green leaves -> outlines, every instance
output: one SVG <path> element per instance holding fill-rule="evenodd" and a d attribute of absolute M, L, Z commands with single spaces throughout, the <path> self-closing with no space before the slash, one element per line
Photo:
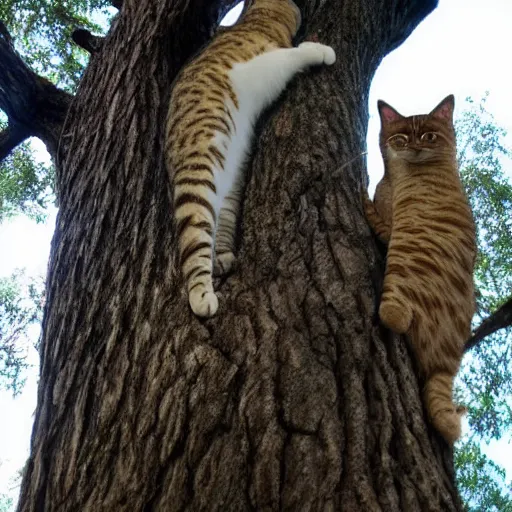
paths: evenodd
<path fill-rule="evenodd" d="M 479 445 L 472 440 L 458 446 L 455 452 L 455 464 L 461 496 L 465 504 L 466 512 L 512 512 L 512 505 L 511 488 L 507 491 L 505 483 L 505 471 L 485 456 Z"/>
<path fill-rule="evenodd" d="M 36 73 L 47 78 L 60 88 L 71 91 L 76 88 L 83 70 L 88 60 L 88 54 L 72 42 L 71 34 L 75 28 L 85 28 L 99 35 L 104 33 L 113 15 L 117 12 L 107 0 L 0 0 L 0 18 L 10 32 L 16 49 Z M 45 218 L 45 210 L 53 198 L 53 168 L 34 157 L 32 146 L 27 142 L 18 147 L 9 157 L 0 163 L 0 221 L 21 213 L 40 221 Z M 0 111 L 0 131 L 7 127 L 5 118 Z"/>
<path fill-rule="evenodd" d="M 0 512 L 9 512 L 12 510 L 13 504 L 13 499 L 10 497 L 4 494 L 0 494 Z"/>
<path fill-rule="evenodd" d="M 456 123 L 458 141 L 461 176 L 472 207 L 477 227 L 478 245 L 479 251 L 475 269 L 475 280 L 477 287 L 477 303 L 478 311 L 474 322 L 478 323 L 497 309 L 512 294 L 512 219 L 510 215 L 512 208 L 512 185 L 502 172 L 502 164 L 511 158 L 512 154 L 502 142 L 506 132 L 495 124 L 494 119 L 485 109 L 486 96 L 478 105 L 468 99 L 469 107 Z M 485 439 L 500 437 L 504 429 L 512 424 L 511 409 L 505 397 L 512 394 L 512 369 L 511 365 L 512 333 L 505 331 L 499 331 L 478 345 L 464 362 L 460 375 L 465 388 L 464 396 L 470 410 L 469 419 L 472 429 Z"/>
<path fill-rule="evenodd" d="M 467 404 L 469 412 L 468 419 L 471 430 L 483 440 L 500 439 L 512 424 L 512 410 L 510 406 L 510 398 L 512 394 L 512 378 L 510 333 L 498 332 L 487 339 L 481 344 L 475 348 L 473 353 L 465 360 L 459 377 L 465 389 L 463 393 L 465 397 L 462 401 Z"/>
<path fill-rule="evenodd" d="M 0 164 L 0 222 L 9 217 L 22 213 L 39 222 L 44 221 L 46 214 L 46 210 L 53 198 L 53 168 L 41 162 L 36 162 L 29 142 L 27 141 L 19 146 L 4 160 Z"/>
<path fill-rule="evenodd" d="M 512 182 L 505 177 L 502 168 L 503 163 L 512 164 L 512 153 L 502 142 L 506 132 L 495 124 L 493 117 L 485 109 L 486 96 L 477 106 L 468 98 L 469 107 L 456 123 L 458 141 L 461 176 L 474 213 L 477 226 L 479 254 L 475 272 L 475 277 L 479 292 L 477 299 L 479 317 L 486 317 L 507 299 L 512 292 L 512 215 Z"/>
<path fill-rule="evenodd" d="M 28 327 L 32 324 L 41 322 L 44 299 L 44 283 L 42 279 L 27 278 L 23 272 L 19 271 L 7 278 L 0 278 L 0 388 L 11 389 L 14 395 L 20 392 L 24 382 L 23 371 L 27 366 L 26 357 L 30 341 L 28 335 Z"/>
<path fill-rule="evenodd" d="M 85 28 L 99 35 L 104 34 L 104 28 L 116 11 L 107 0 L 76 0 L 72 1 L 60 0 L 3 0 L 0 4 L 0 18 L 11 32 L 16 48 L 34 71 L 47 78 L 60 87 L 70 91 L 75 89 L 87 60 L 87 53 L 72 42 L 71 33 L 75 28 Z"/>
<path fill-rule="evenodd" d="M 475 269 L 475 281 L 477 288 L 477 314 L 474 321 L 475 327 L 505 302 L 512 292 L 512 183 L 504 174 L 502 165 L 510 165 L 512 154 L 503 142 L 506 132 L 496 124 L 492 116 L 485 108 L 486 96 L 477 104 L 468 98 L 469 107 L 456 122 L 461 177 L 471 204 L 476 222 L 479 252 Z M 483 340 L 465 358 L 458 376 L 460 401 L 468 407 L 468 419 L 471 432 L 469 439 L 460 443 L 455 452 L 455 462 L 460 491 L 469 512 L 486 511 L 512 511 L 512 499 L 505 489 L 505 472 L 481 451 L 481 443 L 500 438 L 512 427 L 512 358 L 512 329 L 498 331 Z"/>

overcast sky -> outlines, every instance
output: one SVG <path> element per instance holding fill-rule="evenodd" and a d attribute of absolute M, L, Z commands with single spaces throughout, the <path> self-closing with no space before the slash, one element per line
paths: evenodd
<path fill-rule="evenodd" d="M 424 21 L 404 44 L 385 59 L 376 74 L 370 94 L 370 121 L 368 137 L 368 165 L 372 190 L 383 171 L 378 145 L 379 120 L 376 105 L 378 99 L 383 99 L 404 115 L 427 113 L 450 93 L 456 96 L 456 114 L 463 105 L 465 97 L 471 96 L 476 100 L 481 98 L 486 90 L 490 91 L 488 109 L 495 117 L 497 123 L 512 133 L 512 70 L 510 53 L 512 49 L 512 0 L 440 0 L 440 7 Z M 0 424 L 0 492 L 8 492 L 10 476 L 23 465 L 27 457 L 33 413 L 36 401 L 36 383 L 38 367 L 30 373 L 23 395 L 14 401 L 7 392 L 0 392 L 0 408 L 3 420 Z M 53 209 L 46 225 L 38 225 L 23 218 L 0 224 L 0 276 L 10 275 L 14 269 L 26 267 L 28 275 L 45 274 L 56 210 Z M 508 479 L 512 479 L 512 451 L 509 438 L 499 443 L 492 443 L 485 451 L 507 470 Z M 31 354 L 32 361 L 37 361 L 37 354 Z M 506 141 L 512 146 L 510 134 Z M 512 170 L 508 169 L 508 174 L 512 177 Z"/>

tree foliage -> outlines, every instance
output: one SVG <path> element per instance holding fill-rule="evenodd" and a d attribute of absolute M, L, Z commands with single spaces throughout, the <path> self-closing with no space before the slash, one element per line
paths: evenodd
<path fill-rule="evenodd" d="M 36 158 L 30 141 L 26 141 L 16 148 L 7 158 L 0 162 L 0 222 L 21 213 L 39 222 L 44 220 L 47 208 L 53 200 L 53 167 Z M 3 128 L 0 123 L 0 130 Z"/>
<path fill-rule="evenodd" d="M 115 11 L 106 0 L 61 1 L 19 0 L 5 0 L 0 2 L 0 20 L 9 31 L 16 49 L 31 68 L 38 74 L 67 91 L 75 90 L 87 60 L 87 53 L 72 41 L 71 34 L 77 28 L 84 28 L 101 35 Z M 46 205 L 54 199 L 54 182 L 51 167 L 41 162 L 28 140 L 17 147 L 8 158 L 0 162 L 0 222 L 4 219 L 19 214 L 24 214 L 37 220 L 43 220 Z M 0 110 L 0 132 L 7 127 L 7 121 Z"/>
<path fill-rule="evenodd" d="M 28 329 L 30 325 L 41 321 L 44 296 L 44 284 L 42 278 L 26 278 L 23 272 L 18 271 L 8 278 L 0 278 L 0 388 L 10 389 L 15 395 L 20 392 L 24 382 L 24 370 L 27 366 L 26 359 L 29 343 Z"/>
<path fill-rule="evenodd" d="M 467 512 L 512 512 L 511 484 L 506 489 L 504 469 L 492 461 L 483 453 L 479 444 L 473 441 L 468 441 L 459 446 L 455 453 L 455 462 L 457 469 L 459 488 L 466 507 Z"/>
<path fill-rule="evenodd" d="M 2 490 L 8 492 L 0 492 L 0 512 L 14 512 L 16 504 L 24 468 L 20 468 L 11 476 L 6 484 Z M 4 461 L 1 460 L 0 459 L 0 467 Z"/>
<path fill-rule="evenodd" d="M 512 219 L 510 215 L 512 208 L 512 182 L 503 173 L 503 165 L 508 165 L 512 170 L 512 153 L 503 143 L 507 132 L 496 124 L 492 116 L 486 109 L 486 95 L 477 105 L 471 98 L 467 99 L 469 108 L 465 109 L 457 122 L 457 131 L 459 139 L 459 159 L 461 170 L 461 175 L 473 209 L 477 226 L 479 254 L 475 272 L 475 278 L 479 292 L 477 297 L 478 315 L 482 319 L 497 309 L 510 295 L 512 288 Z"/>
<path fill-rule="evenodd" d="M 510 165 L 512 154 L 503 141 L 507 133 L 497 125 L 485 106 L 486 97 L 477 104 L 468 98 L 469 108 L 464 110 L 457 124 L 460 152 L 459 157 L 462 179 L 467 191 L 476 220 L 479 251 L 475 269 L 475 280 L 477 288 L 477 312 L 475 324 L 491 314 L 510 297 L 512 286 L 512 219 L 509 214 L 512 209 L 512 184 L 503 171 L 503 165 Z M 496 332 L 477 345 L 466 361 L 461 372 L 461 380 L 464 385 L 465 402 L 469 404 L 469 420 L 472 429 L 485 439 L 499 438 L 505 429 L 512 424 L 512 411 L 507 400 L 512 393 L 512 369 L 511 364 L 512 328 Z"/>
<path fill-rule="evenodd" d="M 11 512 L 13 505 L 13 500 L 11 497 L 4 494 L 0 494 L 0 512 Z"/>
<path fill-rule="evenodd" d="M 15 46 L 25 60 L 37 73 L 63 88 L 74 91 L 88 58 L 86 52 L 72 42 L 71 34 L 75 28 L 85 28 L 102 35 L 106 23 L 115 11 L 107 0 L 42 1 L 38 0 L 3 0 L 0 4 L 0 18 L 8 28 L 15 42 Z"/>
<path fill-rule="evenodd" d="M 468 97 L 466 107 L 456 122 L 461 176 L 473 210 L 477 229 L 479 252 L 475 269 L 475 279 L 477 290 L 477 311 L 475 326 L 495 311 L 510 297 L 512 286 L 512 220 L 509 213 L 512 209 L 512 184 L 503 171 L 503 165 L 510 165 L 512 154 L 504 143 L 506 132 L 498 126 L 492 116 L 486 109 L 486 95 L 479 103 Z M 461 402 L 468 405 L 469 438 L 460 442 L 455 453 L 455 461 L 461 493 L 469 511 L 491 510 L 512 510 L 512 499 L 506 490 L 505 471 L 490 460 L 481 449 L 481 443 L 501 438 L 512 425 L 511 397 L 512 393 L 512 327 L 494 333 L 478 344 L 464 360 L 459 377 Z"/>

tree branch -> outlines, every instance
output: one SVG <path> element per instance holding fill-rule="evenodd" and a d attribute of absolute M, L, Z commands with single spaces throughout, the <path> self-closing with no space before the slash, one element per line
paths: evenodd
<path fill-rule="evenodd" d="M 392 32 L 392 36 L 388 41 L 388 51 L 390 52 L 402 44 L 417 26 L 418 22 L 422 20 L 436 8 L 438 4 L 438 0 L 417 0 L 412 2 L 407 2 L 407 8 L 409 11 L 409 15 L 406 19 L 402 16 L 396 16 L 397 9 L 389 9 L 392 14 L 390 21 L 390 25 L 394 27 L 394 31 Z M 399 4 L 401 0 L 393 0 L 393 4 Z"/>
<path fill-rule="evenodd" d="M 7 157 L 14 148 L 31 135 L 20 126 L 9 126 L 0 133 L 0 162 L 6 157 Z"/>
<path fill-rule="evenodd" d="M 12 39 L 9 32 L 6 27 L 4 23 L 0 20 L 0 36 L 10 45 L 12 45 Z"/>
<path fill-rule="evenodd" d="M 469 351 L 478 344 L 486 337 L 501 329 L 512 326 L 512 296 L 501 307 L 481 323 L 481 324 L 474 332 L 471 338 L 466 343 L 464 349 L 465 352 Z"/>
<path fill-rule="evenodd" d="M 18 139 L 18 143 L 30 136 L 35 136 L 41 139 L 45 144 L 52 157 L 56 157 L 61 130 L 72 96 L 56 87 L 49 81 L 33 72 L 23 61 L 13 47 L 11 38 L 4 24 L 0 21 L 0 109 L 5 112 L 9 120 L 9 125 L 15 128 L 18 137 L 24 135 L 23 139 Z M 8 139 L 12 145 L 16 139 L 12 133 Z M 8 144 L 4 142 L 4 148 L 8 149 Z M 3 133 L 5 142 L 7 134 Z M 11 146 L 10 151 L 16 146 Z M 6 156 L 5 153 L 0 159 Z"/>
<path fill-rule="evenodd" d="M 72 36 L 72 40 L 79 46 L 84 49 L 91 54 L 98 52 L 101 48 L 103 44 L 104 37 L 96 36 L 89 31 L 85 29 L 80 28 L 73 31 Z"/>

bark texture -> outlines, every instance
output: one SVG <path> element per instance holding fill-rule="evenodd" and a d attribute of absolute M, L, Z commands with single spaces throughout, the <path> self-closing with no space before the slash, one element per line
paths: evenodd
<path fill-rule="evenodd" d="M 365 220 L 360 199 L 361 186 L 366 180 L 364 157 L 369 85 L 381 58 L 403 41 L 435 4 L 435 0 L 304 0 L 305 36 L 333 46 L 339 58 L 335 66 L 298 76 L 281 100 L 262 120 L 245 197 L 238 264 L 233 274 L 216 282 L 221 294 L 218 316 L 203 322 L 192 316 L 176 265 L 172 227 L 172 207 L 162 155 L 162 138 L 170 84 L 185 59 L 203 43 L 226 6 L 199 0 L 126 0 L 116 25 L 85 74 L 63 130 L 70 148 L 58 171 L 61 200 L 49 272 L 39 395 L 30 457 L 22 487 L 19 511 L 339 510 L 348 511 L 462 511 L 454 483 L 451 451 L 427 424 L 413 361 L 405 340 L 391 335 L 378 326 L 376 308 L 384 261 Z"/>

